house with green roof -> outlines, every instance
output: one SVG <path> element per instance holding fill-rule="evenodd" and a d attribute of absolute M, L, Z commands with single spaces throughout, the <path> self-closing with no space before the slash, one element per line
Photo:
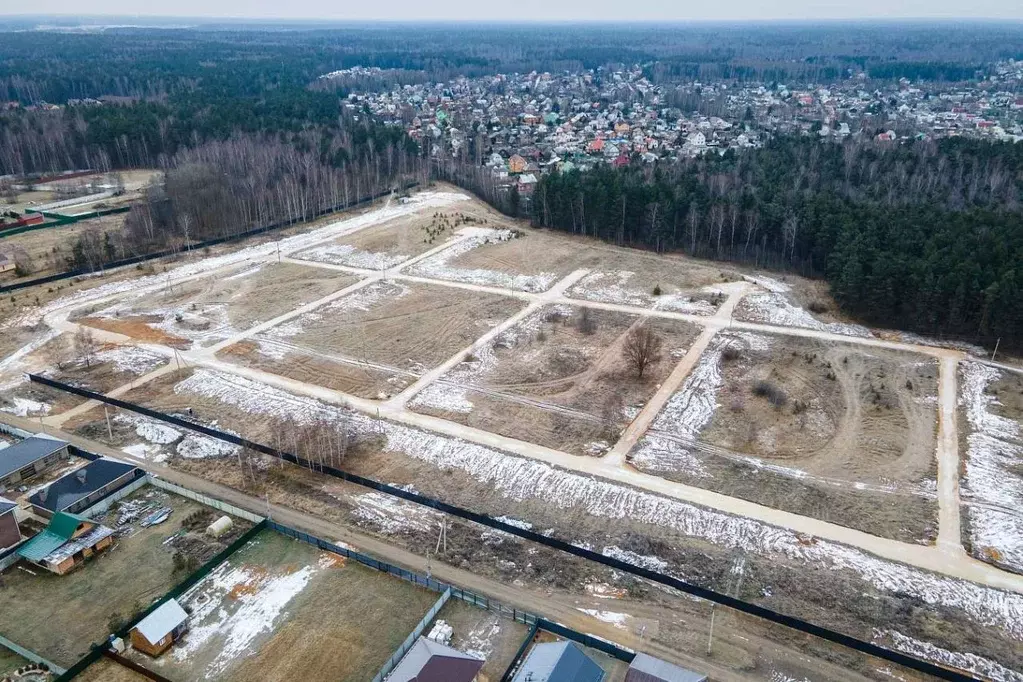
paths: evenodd
<path fill-rule="evenodd" d="M 66 512 L 57 512 L 51 519 L 47 528 L 25 543 L 18 550 L 18 555 L 27 561 L 58 575 L 64 575 L 83 563 L 94 555 L 108 548 L 113 542 L 114 530 L 98 524 L 87 518 Z"/>

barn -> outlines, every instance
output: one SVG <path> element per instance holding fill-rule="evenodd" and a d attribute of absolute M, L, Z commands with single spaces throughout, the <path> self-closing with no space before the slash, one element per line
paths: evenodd
<path fill-rule="evenodd" d="M 17 553 L 24 559 L 57 575 L 64 575 L 83 563 L 94 555 L 108 548 L 113 542 L 113 529 L 103 526 L 83 517 L 68 513 L 58 512 L 51 519 L 48 527 L 20 547 Z"/>

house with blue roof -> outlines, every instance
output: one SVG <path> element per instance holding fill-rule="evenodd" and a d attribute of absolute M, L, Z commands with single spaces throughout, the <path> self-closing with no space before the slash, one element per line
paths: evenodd
<path fill-rule="evenodd" d="M 534 645 L 513 678 L 513 682 L 603 682 L 606 672 L 588 656 L 576 642 L 565 641 L 542 643 Z"/>

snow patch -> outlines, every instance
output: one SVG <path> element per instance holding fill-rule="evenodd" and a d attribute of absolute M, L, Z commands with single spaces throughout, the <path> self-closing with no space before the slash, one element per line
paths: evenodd
<path fill-rule="evenodd" d="M 626 630 L 628 621 L 632 619 L 632 616 L 628 614 L 592 609 L 577 608 L 577 610 L 605 623 L 607 623 L 618 629 Z"/>
<path fill-rule="evenodd" d="M 303 251 L 295 255 L 298 259 L 370 270 L 386 270 L 397 266 L 411 258 L 411 256 L 399 254 L 394 256 L 383 252 L 371 252 L 358 249 L 352 245 L 344 244 L 327 244 Z"/>
<path fill-rule="evenodd" d="M 792 303 L 783 293 L 751 293 L 744 297 L 738 307 L 738 317 L 743 320 L 779 326 L 805 328 L 837 334 L 859 337 L 872 337 L 871 331 L 861 325 L 838 323 L 825 323 L 818 320 L 807 310 Z"/>
<path fill-rule="evenodd" d="M 890 639 L 895 649 L 914 656 L 996 682 L 1023 682 L 1023 674 L 1007 668 L 996 662 L 972 653 L 955 652 L 937 646 L 928 642 L 915 639 L 893 630 L 875 630 L 875 641 L 879 639 Z"/>
<path fill-rule="evenodd" d="M 965 474 L 960 484 L 963 495 L 969 504 L 970 514 L 969 531 L 973 548 L 998 552 L 1001 563 L 1023 572 L 1023 514 L 1019 510 L 1023 502 L 1023 477 L 1017 471 L 1023 460 L 1023 431 L 1016 421 L 997 415 L 991 408 L 1000 404 L 997 397 L 986 392 L 988 387 L 1002 376 L 1002 370 L 977 362 L 963 362 L 960 366 L 961 385 L 960 398 L 970 429 L 967 439 Z"/>
<path fill-rule="evenodd" d="M 636 274 L 631 271 L 618 270 L 591 273 L 579 281 L 569 292 L 568 296 L 586 300 L 632 306 L 697 315 L 709 316 L 715 314 L 716 308 L 711 302 L 681 293 L 674 293 L 657 296 L 640 289 L 627 287 L 629 281 Z"/>
<path fill-rule="evenodd" d="M 51 408 L 50 404 L 26 398 L 16 397 L 10 397 L 10 404 L 5 404 L 0 410 L 20 417 L 37 416 L 50 413 Z"/>

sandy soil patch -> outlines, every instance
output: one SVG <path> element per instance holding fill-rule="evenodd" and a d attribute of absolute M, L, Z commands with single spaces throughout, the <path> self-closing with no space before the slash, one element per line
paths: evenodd
<path fill-rule="evenodd" d="M 568 452 L 595 455 L 605 451 L 683 355 L 697 334 L 695 328 L 685 323 L 655 319 L 647 320 L 663 343 L 659 358 L 639 379 L 622 355 L 627 334 L 643 322 L 639 316 L 558 305 L 544 307 L 502 334 L 417 395 L 410 405 L 412 409 Z"/>
<path fill-rule="evenodd" d="M 960 484 L 964 513 L 964 543 L 974 556 L 1009 570 L 1023 573 L 1023 484 L 1023 375 L 973 362 L 963 362 L 959 368 L 960 404 L 960 451 L 963 455 L 962 476 Z"/>
<path fill-rule="evenodd" d="M 671 397 L 649 431 L 628 456 L 631 463 L 639 469 L 679 481 L 890 537 L 916 542 L 929 542 L 936 534 L 935 472 L 936 362 L 920 356 L 816 342 L 792 337 L 724 332 L 718 335 L 677 392 Z"/>
<path fill-rule="evenodd" d="M 333 355 L 376 365 L 379 370 L 399 373 L 405 371 L 421 372 L 440 363 L 519 310 L 524 305 L 516 299 L 438 286 L 383 281 L 376 282 L 254 337 L 261 350 L 272 357 L 287 357 L 291 344 L 314 354 L 324 354 L 327 361 Z M 377 391 L 387 391 L 392 388 L 385 382 Z"/>

